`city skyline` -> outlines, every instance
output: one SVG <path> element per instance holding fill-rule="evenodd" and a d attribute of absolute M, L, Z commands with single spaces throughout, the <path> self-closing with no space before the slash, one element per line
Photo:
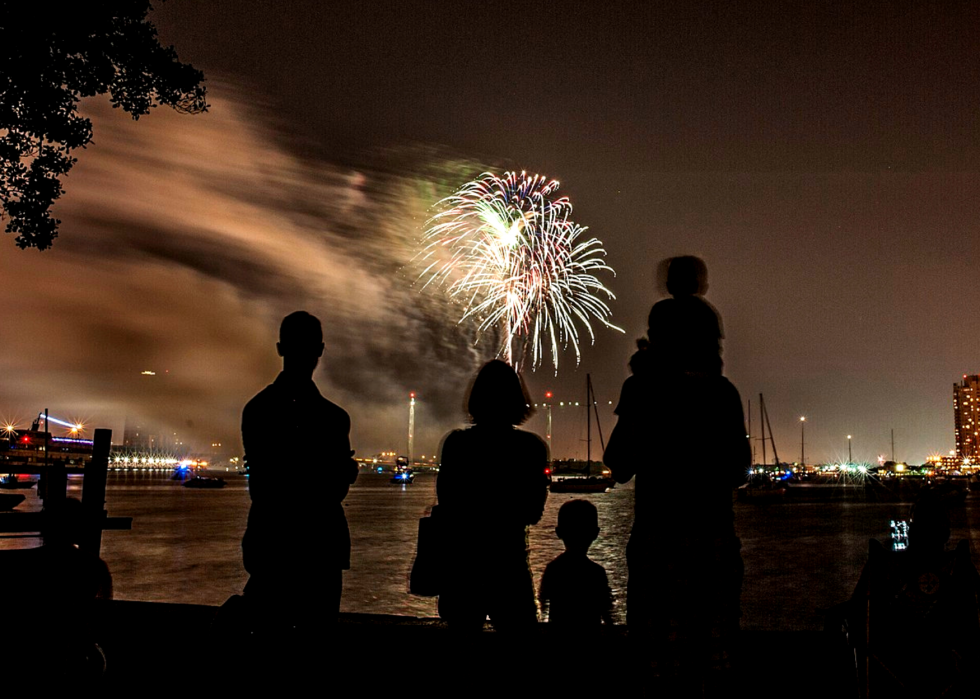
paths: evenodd
<path fill-rule="evenodd" d="M 890 449 L 873 457 L 853 455 L 853 434 L 844 435 L 845 453 L 823 460 L 806 459 L 805 464 L 831 464 L 849 462 L 873 464 L 889 460 L 918 464 L 950 455 L 980 459 L 980 449 L 974 439 L 964 430 L 977 428 L 980 403 L 963 396 L 976 395 L 980 382 L 980 375 L 963 375 L 963 382 L 954 386 L 952 423 L 955 447 L 947 452 L 935 450 L 919 461 L 899 457 L 895 447 L 894 429 L 890 431 Z M 569 429 L 567 424 L 577 422 L 578 413 L 584 413 L 587 403 L 583 400 L 558 400 L 551 391 L 547 391 L 542 402 L 534 403 L 535 413 L 524 426 L 546 437 L 554 459 L 584 459 L 583 447 L 562 453 L 563 441 L 568 440 L 575 428 Z M 192 454 L 215 453 L 215 448 L 227 457 L 237 454 L 234 441 L 229 445 L 214 442 L 211 438 L 201 436 L 200 443 L 185 443 L 171 426 L 155 425 L 148 427 L 126 417 L 123 430 L 114 435 L 113 444 L 120 447 L 141 447 L 151 451 L 186 452 Z M 419 458 L 431 460 L 438 451 L 430 446 L 428 455 L 415 453 L 412 446 L 415 421 L 415 409 L 423 405 L 414 391 L 407 396 L 408 413 L 406 448 L 397 448 L 393 443 L 371 452 L 359 454 L 357 459 L 368 459 L 383 454 L 415 454 Z M 52 434 L 63 432 L 66 437 L 88 438 L 98 425 L 74 420 L 66 421 L 52 415 L 50 430 Z M 750 435 L 755 463 L 761 464 L 762 415 L 754 412 L 751 418 L 746 412 L 746 428 Z M 7 433 L 28 429 L 28 421 L 4 418 L 0 428 Z M 597 423 L 591 457 L 595 460 L 601 459 L 602 427 Z M 614 410 L 615 400 L 601 401 L 596 398 L 597 411 L 607 414 Z M 805 425 L 796 444 L 801 448 L 801 455 L 814 446 L 805 436 Z M 792 450 L 784 447 L 783 456 L 778 462 L 787 464 L 800 463 Z M 743 408 L 757 412 L 759 403 L 749 398 Z M 553 424 L 547 420 L 549 402 L 558 421 Z M 774 465 L 776 456 L 771 448 L 766 463 Z M 562 436 L 551 438 L 556 423 Z M 797 424 L 806 422 L 807 416 L 800 416 Z M 821 449 L 818 445 L 816 451 L 825 453 L 835 450 Z M 132 435 L 148 434 L 141 439 Z"/>
<path fill-rule="evenodd" d="M 980 13 L 977 7 L 817 7 L 789 4 L 777 10 L 634 7 L 618 14 L 590 7 L 557 14 L 522 5 L 522 23 L 482 7 L 408 2 L 382 9 L 351 2 L 230 5 L 173 1 L 151 13 L 163 40 L 208 77 L 210 112 L 192 118 L 157 110 L 135 123 L 98 98 L 82 104 L 95 123 L 94 141 L 79 157 L 56 209 L 62 235 L 47 253 L 16 250 L 9 235 L 0 242 L 0 300 L 8 310 L 0 354 L 0 416 L 26 418 L 47 406 L 53 414 L 90 419 L 121 434 L 126 414 L 157 421 L 202 442 L 239 443 L 240 408 L 278 372 L 274 335 L 282 315 L 302 307 L 324 320 L 327 348 L 316 376 L 324 395 L 349 409 L 358 456 L 407 445 L 408 393 L 418 391 L 416 450 L 428 454 L 446 431 L 462 423 L 462 393 L 490 343 L 472 349 L 404 271 L 415 252 L 411 243 L 436 196 L 483 171 L 528 170 L 559 179 L 580 223 L 603 242 L 612 269 L 612 321 L 627 333 L 597 332 L 595 346 L 584 341 L 580 366 L 566 353 L 557 377 L 546 367 L 526 377 L 534 400 L 553 390 L 556 401 L 584 401 L 586 372 L 593 375 L 607 437 L 628 359 L 658 292 L 656 266 L 672 254 L 699 254 L 709 265 L 709 299 L 723 318 L 725 372 L 753 408 L 763 392 L 783 461 L 798 458 L 801 416 L 806 416 L 806 460 L 821 463 L 846 457 L 850 433 L 855 460 L 888 455 L 894 428 L 897 458 L 914 463 L 955 448 L 949 385 L 980 370 L 980 320 L 972 310 L 980 291 L 975 272 L 980 246 L 980 145 L 974 135 L 980 92 L 976 66 Z M 584 456 L 584 415 L 555 412 L 555 456 Z M 540 414 L 527 427 L 545 433 Z"/>

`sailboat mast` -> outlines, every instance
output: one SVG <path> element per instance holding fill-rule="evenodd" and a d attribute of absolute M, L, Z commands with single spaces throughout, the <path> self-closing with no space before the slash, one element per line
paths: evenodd
<path fill-rule="evenodd" d="M 597 431 L 600 442 L 600 446 L 603 452 L 605 451 L 605 445 L 602 431 L 600 418 L 598 413 L 597 402 L 595 395 L 594 388 L 589 377 L 587 377 L 588 383 L 592 390 L 591 401 L 593 413 L 596 418 Z"/>
<path fill-rule="evenodd" d="M 591 474 L 591 408 L 592 388 L 590 374 L 587 374 L 587 396 L 586 400 L 587 418 L 587 474 Z"/>
<path fill-rule="evenodd" d="M 769 438 L 771 442 L 774 455 L 774 465 L 778 467 L 779 463 L 778 455 L 768 415 L 768 411 L 766 410 L 760 393 L 760 401 L 762 404 L 762 410 L 765 422 L 763 426 L 764 435 L 767 428 L 769 434 Z"/>
<path fill-rule="evenodd" d="M 763 457 L 762 465 L 764 466 L 767 464 L 766 447 L 765 420 L 765 411 L 762 393 L 760 393 L 760 420 L 762 432 L 762 438 L 761 436 Z"/>

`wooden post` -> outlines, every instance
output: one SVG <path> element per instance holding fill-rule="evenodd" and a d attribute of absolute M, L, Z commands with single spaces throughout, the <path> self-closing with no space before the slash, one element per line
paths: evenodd
<path fill-rule="evenodd" d="M 91 461 L 84 467 L 82 501 L 85 523 L 85 532 L 80 547 L 85 552 L 97 557 L 100 553 L 103 527 L 106 518 L 105 503 L 107 472 L 111 442 L 111 429 L 96 429 L 94 434 L 93 453 Z"/>
<path fill-rule="evenodd" d="M 45 515 L 42 525 L 41 538 L 46 541 L 53 534 L 52 529 L 58 526 L 60 514 L 65 503 L 67 487 L 67 475 L 63 461 L 52 461 L 50 457 L 50 433 L 44 432 L 44 465 L 39 488 L 42 492 L 43 508 Z"/>

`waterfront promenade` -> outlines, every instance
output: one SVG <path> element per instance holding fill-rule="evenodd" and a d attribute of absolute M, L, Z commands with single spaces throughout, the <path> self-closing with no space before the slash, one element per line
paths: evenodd
<path fill-rule="evenodd" d="M 325 654 L 317 654 L 312 667 L 289 667 L 287 662 L 263 668 L 264 657 L 250 655 L 248 638 L 219 637 L 210 630 L 217 606 L 113 601 L 102 604 L 98 615 L 100 640 L 108 661 L 100 696 L 132 696 L 152 685 L 154 693 L 167 692 L 195 695 L 195 688 L 207 693 L 248 688 L 261 678 L 274 677 L 279 688 L 289 687 L 293 681 L 307 682 L 308 671 L 321 680 L 309 692 L 376 697 L 415 696 L 554 696 L 564 691 L 569 696 L 639 696 L 643 682 L 631 669 L 625 626 L 606 627 L 590 644 L 570 643 L 568 638 L 551 634 L 543 623 L 522 646 L 517 661 L 508 639 L 487 628 L 477 640 L 462 647 L 439 619 L 373 614 L 341 614 L 334 640 L 323 643 Z M 765 699 L 792 697 L 852 697 L 857 695 L 848 654 L 835 635 L 821 632 L 747 632 L 741 634 L 737 696 Z M 453 676 L 453 668 L 469 677 Z"/>
<path fill-rule="evenodd" d="M 175 692 L 194 686 L 247 684 L 257 668 L 248 651 L 249 639 L 218 638 L 209 629 L 219 604 L 242 588 L 239 541 L 248 504 L 244 483 L 233 479 L 226 489 L 210 492 L 184 489 L 165 479 L 114 479 L 106 492 L 110 513 L 134 516 L 133 531 L 106 533 L 102 550 L 115 579 L 116 599 L 98 608 L 99 640 L 107 655 L 106 695 L 129 695 L 148 681 Z M 849 671 L 853 661 L 840 646 L 840 638 L 822 632 L 825 609 L 850 597 L 866 556 L 869 536 L 886 539 L 889 518 L 907 516 L 908 502 L 794 502 L 774 505 L 737 504 L 736 513 L 746 564 L 739 666 L 746 696 L 852 696 Z M 343 666 L 342 689 L 378 696 L 421 690 L 430 695 L 446 680 L 434 669 L 459 650 L 435 614 L 434 599 L 409 596 L 405 579 L 413 556 L 417 519 L 434 500 L 434 478 L 422 477 L 412 487 L 390 486 L 384 476 L 363 476 L 351 491 L 347 504 L 355 541 L 355 565 L 345 576 L 343 611 L 337 638 L 315 667 Z M 623 622 L 625 570 L 623 550 L 634 491 L 619 487 L 611 493 L 588 496 L 600 509 L 605 537 L 596 544 L 595 555 L 608 569 L 618 598 L 617 625 L 605 630 L 599 642 L 584 645 L 553 637 L 542 623 L 527 645 L 532 667 L 512 665 L 506 641 L 489 630 L 468 651 L 467 657 L 489 657 L 496 669 L 480 686 L 498 687 L 510 680 L 536 683 L 536 692 L 551 695 L 569 668 L 581 672 L 575 690 L 590 684 L 603 693 L 632 694 L 641 681 L 630 673 Z M 557 509 L 567 496 L 552 495 L 542 524 L 532 528 L 532 566 L 537 573 L 561 546 L 552 529 Z M 971 538 L 976 561 L 980 500 L 972 492 L 954 513 L 954 539 Z M 10 545 L 31 545 L 28 539 L 3 540 Z"/>

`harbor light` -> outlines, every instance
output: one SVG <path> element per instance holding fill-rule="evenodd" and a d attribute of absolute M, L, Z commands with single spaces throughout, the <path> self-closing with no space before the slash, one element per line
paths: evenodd
<path fill-rule="evenodd" d="M 408 459 L 410 465 L 413 459 L 415 424 L 415 414 L 416 394 L 413 390 L 410 394 L 409 414 L 408 433 Z"/>
<path fill-rule="evenodd" d="M 801 450 L 800 465 L 805 471 L 805 423 L 806 419 L 804 415 L 800 417 L 801 429 Z"/>

